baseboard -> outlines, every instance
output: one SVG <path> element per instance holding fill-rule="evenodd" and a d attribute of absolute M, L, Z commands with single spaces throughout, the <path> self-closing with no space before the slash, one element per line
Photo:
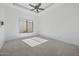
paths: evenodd
<path fill-rule="evenodd" d="M 44 35 L 40 33 L 39 35 L 44 37 L 56 40 L 61 41 L 65 43 L 71 44 L 77 46 L 79 46 L 79 44 L 78 44 L 71 42 L 66 41 L 57 39 L 49 36 L 48 35 Z"/>

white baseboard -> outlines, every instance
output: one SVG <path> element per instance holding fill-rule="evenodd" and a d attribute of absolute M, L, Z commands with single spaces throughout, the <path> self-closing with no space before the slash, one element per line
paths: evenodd
<path fill-rule="evenodd" d="M 79 46 L 79 44 L 75 42 L 72 42 L 68 41 L 61 39 L 63 40 L 55 38 L 52 36 L 53 37 L 40 33 L 39 35 L 50 38 L 57 40 L 70 44 L 74 45 Z"/>

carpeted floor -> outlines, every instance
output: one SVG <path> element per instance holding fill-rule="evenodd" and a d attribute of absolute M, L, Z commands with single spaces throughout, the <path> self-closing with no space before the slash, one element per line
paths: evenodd
<path fill-rule="evenodd" d="M 78 56 L 79 54 L 79 50 L 78 46 L 72 45 L 73 44 L 68 44 L 63 42 L 48 38 L 41 37 L 43 38 L 49 41 L 47 42 L 34 47 L 30 47 L 28 44 L 26 44 L 22 41 L 23 39 L 12 40 L 6 41 L 4 45 L 0 51 L 0 56 Z M 37 36 L 40 37 L 42 36 Z"/>

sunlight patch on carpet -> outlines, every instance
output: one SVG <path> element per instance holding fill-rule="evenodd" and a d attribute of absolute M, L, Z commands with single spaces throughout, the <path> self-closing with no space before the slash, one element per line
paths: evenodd
<path fill-rule="evenodd" d="M 40 44 L 47 42 L 48 40 L 41 38 L 37 37 L 33 37 L 33 38 L 26 39 L 22 40 L 22 41 L 32 47 L 34 47 Z"/>
<path fill-rule="evenodd" d="M 40 43 L 43 43 L 49 41 L 47 40 L 42 38 L 34 37 L 32 39 Z"/>

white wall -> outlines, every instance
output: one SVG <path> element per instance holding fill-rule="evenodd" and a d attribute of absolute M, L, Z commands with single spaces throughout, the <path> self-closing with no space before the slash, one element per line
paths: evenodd
<path fill-rule="evenodd" d="M 16 6 L 6 6 L 5 9 L 6 19 L 6 23 L 5 27 L 6 33 L 5 31 L 6 40 L 18 39 L 19 38 L 30 36 L 35 35 L 37 32 L 37 23 L 36 18 L 37 20 L 36 15 L 33 14 L 28 12 L 27 10 L 25 11 L 26 10 L 21 11 L 20 9 L 14 8 Z M 24 34 L 20 33 L 19 32 L 19 23 L 20 19 L 24 19 L 33 20 L 34 24 L 33 22 L 34 28 L 33 27 L 34 31 L 33 33 L 22 33 Z"/>
<path fill-rule="evenodd" d="M 0 49 L 4 43 L 5 39 L 4 41 L 4 24 L 2 27 L 0 24 Z M 4 5 L 2 4 L 0 4 L 0 21 L 4 21 L 5 23 L 4 11 Z"/>
<path fill-rule="evenodd" d="M 63 5 L 58 7 L 58 6 L 55 8 L 53 8 L 53 6 L 41 13 L 40 14 L 39 19 L 40 23 L 39 27 L 40 25 L 40 31 L 38 32 L 42 35 L 53 38 L 57 40 L 59 40 L 69 43 L 79 45 L 79 4 L 63 4 Z"/>
<path fill-rule="evenodd" d="M 23 10 L 15 8 L 8 6 L 5 7 L 6 22 L 4 23 L 6 24 L 5 27 L 5 34 L 6 40 L 17 39 L 22 37 L 26 37 L 29 36 L 34 35 L 34 34 L 39 32 L 42 36 L 43 35 L 53 38 L 57 40 L 59 40 L 70 43 L 74 44 L 79 45 L 79 4 L 62 4 L 64 5 L 60 4 L 54 4 L 56 5 L 52 6 L 39 14 L 38 15 L 25 10 Z M 20 17 L 24 18 L 28 18 L 26 19 L 33 20 L 34 22 L 34 32 L 32 33 L 26 34 L 28 33 L 23 34 L 19 33 L 19 20 L 22 18 Z"/>

